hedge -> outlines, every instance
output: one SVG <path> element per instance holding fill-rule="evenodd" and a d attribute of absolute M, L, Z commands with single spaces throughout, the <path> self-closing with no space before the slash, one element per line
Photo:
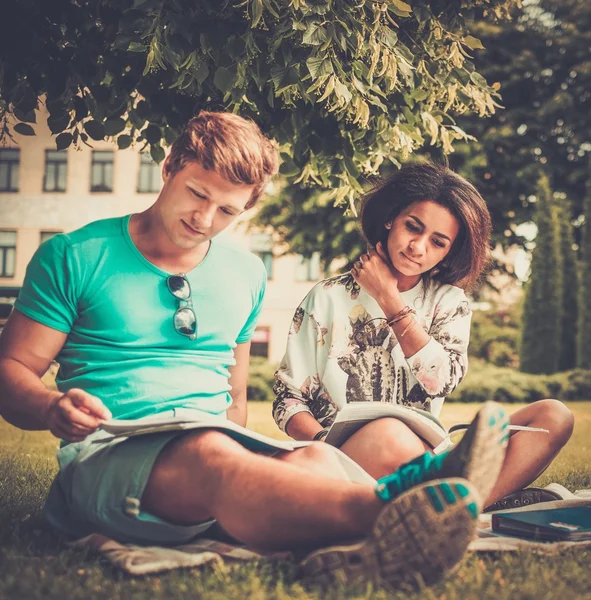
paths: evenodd
<path fill-rule="evenodd" d="M 591 370 L 578 369 L 552 375 L 534 375 L 523 373 L 511 368 L 498 367 L 475 358 L 471 358 L 467 377 L 446 400 L 450 402 L 482 402 L 490 400 L 506 403 L 527 403 L 546 398 L 556 398 L 562 400 L 591 400 Z M 248 388 L 248 400 L 262 401 L 273 400 L 274 373 L 278 365 L 254 356 L 251 360 Z"/>

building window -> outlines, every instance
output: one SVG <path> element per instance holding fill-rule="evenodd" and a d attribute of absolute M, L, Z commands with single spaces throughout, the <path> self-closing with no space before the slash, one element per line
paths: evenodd
<path fill-rule="evenodd" d="M 15 272 L 16 248 L 17 235 L 16 231 L 5 231 L 0 230 L 0 277 L 13 277 Z"/>
<path fill-rule="evenodd" d="M 272 251 L 273 241 L 271 235 L 264 233 L 257 233 L 250 237 L 250 250 L 262 260 L 267 272 L 268 279 L 272 279 L 273 275 L 273 255 Z"/>
<path fill-rule="evenodd" d="M 310 258 L 306 258 L 300 255 L 297 256 L 296 270 L 295 277 L 296 281 L 317 281 L 321 278 L 320 257 L 320 253 L 314 252 Z"/>
<path fill-rule="evenodd" d="M 19 173 L 20 153 L 20 149 L 0 149 L 0 192 L 18 192 L 19 186 Z"/>
<path fill-rule="evenodd" d="M 67 151 L 62 151 L 46 150 L 45 172 L 43 188 L 44 192 L 65 192 L 67 183 Z"/>
<path fill-rule="evenodd" d="M 140 163 L 137 188 L 138 193 L 156 193 L 160 191 L 161 183 L 161 169 L 158 163 L 156 163 L 148 153 L 141 153 L 140 158 Z"/>
<path fill-rule="evenodd" d="M 55 236 L 57 234 L 62 232 L 56 231 L 41 231 L 40 234 L 40 244 L 41 244 Z"/>
<path fill-rule="evenodd" d="M 94 150 L 92 154 L 91 183 L 90 192 L 113 192 L 113 175 L 114 155 L 114 151 L 98 151 Z"/>
<path fill-rule="evenodd" d="M 251 339 L 251 356 L 257 356 L 269 359 L 269 351 L 270 331 L 270 327 L 257 327 Z"/>

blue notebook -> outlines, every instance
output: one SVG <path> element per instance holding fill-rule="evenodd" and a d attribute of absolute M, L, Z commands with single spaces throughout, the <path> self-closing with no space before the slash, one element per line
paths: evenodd
<path fill-rule="evenodd" d="M 536 539 L 544 541 L 568 541 L 591 540 L 591 506 L 577 506 L 575 507 L 559 508 L 544 510 L 532 510 L 509 513 L 493 513 L 492 518 L 492 530 L 496 532 L 531 539 Z"/>

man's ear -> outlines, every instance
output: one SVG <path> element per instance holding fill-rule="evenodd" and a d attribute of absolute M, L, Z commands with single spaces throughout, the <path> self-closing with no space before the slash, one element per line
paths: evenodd
<path fill-rule="evenodd" d="M 167 156 L 163 163 L 162 168 L 162 178 L 165 183 L 166 183 L 171 176 L 170 166 L 170 156 L 171 155 Z"/>

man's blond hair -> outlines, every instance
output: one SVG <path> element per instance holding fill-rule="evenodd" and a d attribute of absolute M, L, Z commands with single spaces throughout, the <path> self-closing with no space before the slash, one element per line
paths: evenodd
<path fill-rule="evenodd" d="M 252 207 L 261 195 L 269 180 L 278 171 L 278 154 L 274 143 L 264 135 L 256 124 L 250 120 L 231 113 L 201 111 L 188 122 L 180 136 L 173 144 L 167 162 L 168 172 L 173 175 L 182 169 L 190 161 L 198 162 L 203 168 L 217 172 L 225 179 L 236 184 L 254 185 L 255 187 L 246 208 Z"/>

